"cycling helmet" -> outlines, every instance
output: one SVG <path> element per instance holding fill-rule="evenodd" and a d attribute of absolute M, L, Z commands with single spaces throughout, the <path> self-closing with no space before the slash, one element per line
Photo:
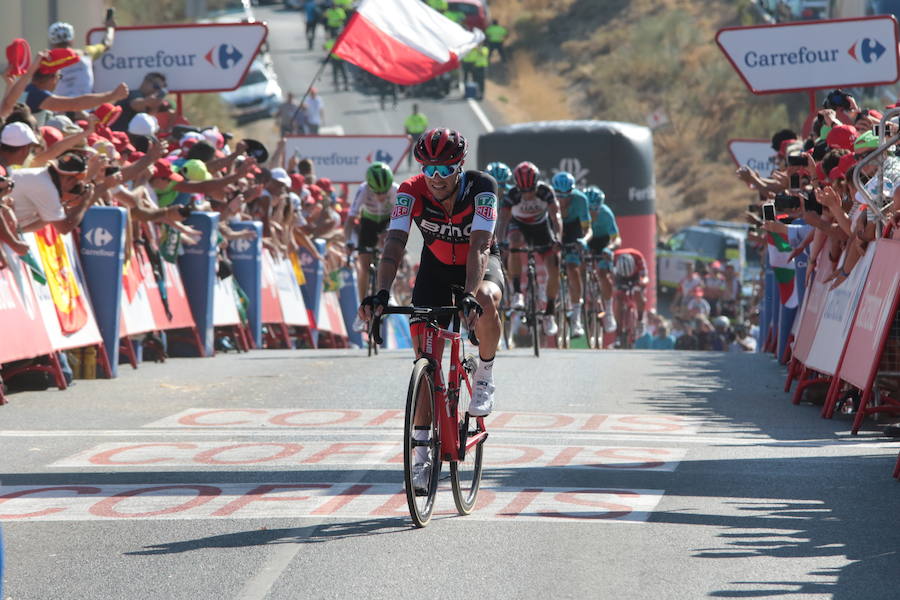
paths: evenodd
<path fill-rule="evenodd" d="M 392 186 L 393 182 L 393 174 L 390 166 L 383 162 L 374 162 L 368 168 L 366 172 L 366 182 L 368 186 L 373 192 L 381 194 L 388 192 Z"/>
<path fill-rule="evenodd" d="M 592 209 L 595 209 L 604 204 L 605 200 L 605 194 L 598 186 L 590 186 L 585 189 L 585 194 Z"/>
<path fill-rule="evenodd" d="M 636 268 L 635 258 L 631 254 L 625 253 L 617 256 L 615 260 L 614 271 L 616 275 L 623 278 L 627 278 L 633 276 Z"/>
<path fill-rule="evenodd" d="M 730 320 L 726 317 L 721 315 L 712 319 L 712 323 L 715 328 L 727 329 L 730 325 Z"/>
<path fill-rule="evenodd" d="M 516 185 L 520 190 L 529 190 L 535 188 L 538 180 L 540 176 L 540 172 L 537 166 L 531 162 L 525 161 L 518 164 L 515 168 L 513 174 Z"/>
<path fill-rule="evenodd" d="M 51 44 L 57 44 L 74 40 L 74 28 L 71 24 L 63 22 L 55 22 L 48 28 L 48 37 Z"/>
<path fill-rule="evenodd" d="M 460 132 L 445 128 L 434 128 L 427 131 L 419 138 L 414 149 L 414 158 L 420 163 L 428 165 L 451 165 L 459 163 L 465 158 L 467 150 L 467 142 Z"/>
<path fill-rule="evenodd" d="M 575 178 L 570 172 L 561 171 L 554 175 L 551 181 L 552 186 L 555 192 L 562 194 L 567 194 L 571 193 L 575 186 Z"/>
<path fill-rule="evenodd" d="M 504 184 L 512 177 L 512 173 L 509 167 L 505 163 L 496 161 L 487 165 L 486 169 L 487 173 L 494 177 L 498 184 Z"/>

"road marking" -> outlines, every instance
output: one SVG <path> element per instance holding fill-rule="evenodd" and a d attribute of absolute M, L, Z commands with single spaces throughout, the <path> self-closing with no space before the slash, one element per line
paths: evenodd
<path fill-rule="evenodd" d="M 0 486 L 0 521 L 99 521 L 206 519 L 336 518 L 347 519 L 408 518 L 406 499 L 401 484 L 332 483 L 274 483 L 133 484 L 124 485 Z M 663 490 L 534 487 L 521 488 L 484 486 L 480 491 L 475 509 L 466 521 L 571 522 L 645 522 L 663 497 Z M 443 486 L 438 495 L 437 516 L 451 516 L 456 514 L 448 486 Z M 278 557 L 279 565 L 287 557 Z"/>
<path fill-rule="evenodd" d="M 193 466 L 209 468 L 244 466 L 291 467 L 299 466 L 373 468 L 384 467 L 397 468 L 404 463 L 402 445 L 396 441 L 274 442 L 191 442 L 182 440 L 177 442 L 125 443 L 104 443 L 51 464 L 50 468 L 125 468 L 146 467 L 163 468 Z M 491 468 L 529 468 L 558 467 L 592 469 L 659 471 L 673 472 L 686 453 L 685 449 L 600 446 L 556 446 L 496 443 L 492 440 L 486 449 L 485 465 Z"/>
<path fill-rule="evenodd" d="M 309 409 L 269 408 L 239 408 L 213 409 L 191 408 L 148 424 L 146 428 L 163 428 L 240 429 L 257 428 L 270 430 L 287 429 L 311 429 L 324 428 L 344 431 L 356 429 L 389 429 L 400 432 L 405 423 L 402 410 Z M 702 423 L 701 419 L 676 415 L 648 414 L 642 415 L 622 414 L 495 412 L 485 421 L 489 431 L 523 431 L 621 433 L 665 435 L 694 435 Z"/>
<path fill-rule="evenodd" d="M 490 133 L 494 131 L 494 128 L 481 107 L 477 101 L 468 97 L 467 102 L 468 104 L 486 132 Z"/>

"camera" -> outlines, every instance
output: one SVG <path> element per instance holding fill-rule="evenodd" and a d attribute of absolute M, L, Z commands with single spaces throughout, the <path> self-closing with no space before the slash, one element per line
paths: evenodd
<path fill-rule="evenodd" d="M 828 94 L 823 104 L 823 108 L 835 110 L 838 109 L 843 109 L 847 110 L 851 108 L 851 105 L 849 100 L 850 95 L 840 89 L 836 89 Z"/>
<path fill-rule="evenodd" d="M 796 209 L 800 207 L 800 198 L 794 195 L 782 193 L 780 193 L 775 196 L 773 206 L 780 211 Z"/>
<path fill-rule="evenodd" d="M 775 205 L 770 203 L 762 204 L 763 218 L 766 221 L 776 221 Z"/>
<path fill-rule="evenodd" d="M 184 218 L 189 218 L 194 211 L 193 205 L 185 205 L 179 207 L 178 210 L 179 214 Z"/>
<path fill-rule="evenodd" d="M 792 154 L 787 157 L 787 162 L 788 166 L 800 167 L 801 166 L 807 166 L 807 162 L 806 157 L 802 154 Z"/>
<path fill-rule="evenodd" d="M 800 188 L 800 175 L 796 173 L 790 176 L 789 185 L 790 189 L 796 189 Z"/>

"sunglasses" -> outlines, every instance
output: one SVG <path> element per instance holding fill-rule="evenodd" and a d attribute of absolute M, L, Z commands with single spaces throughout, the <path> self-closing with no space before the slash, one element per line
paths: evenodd
<path fill-rule="evenodd" d="M 437 176 L 444 179 L 448 178 L 460 170 L 461 162 L 454 165 L 422 165 L 422 171 L 425 176 L 431 178 Z"/>

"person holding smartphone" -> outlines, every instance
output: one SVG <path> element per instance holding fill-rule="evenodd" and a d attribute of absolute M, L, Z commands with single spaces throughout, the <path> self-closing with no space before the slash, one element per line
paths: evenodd
<path fill-rule="evenodd" d="M 168 92 L 166 76 L 158 72 L 151 72 L 146 74 L 139 88 L 130 92 L 126 98 L 117 104 L 122 107 L 123 112 L 110 129 L 127 132 L 129 124 L 135 115 L 142 112 L 154 114 L 163 109 L 166 103 L 165 98 Z"/>

